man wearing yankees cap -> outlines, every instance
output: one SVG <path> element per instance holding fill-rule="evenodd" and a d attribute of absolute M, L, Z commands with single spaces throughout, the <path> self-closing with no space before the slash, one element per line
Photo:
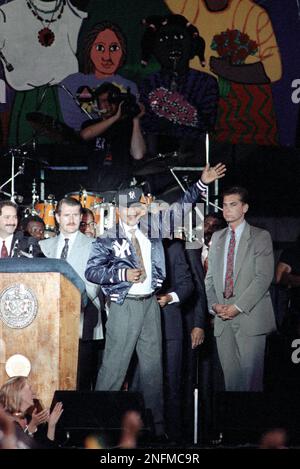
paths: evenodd
<path fill-rule="evenodd" d="M 106 391 L 121 389 L 132 356 L 135 350 L 138 356 L 140 375 L 140 383 L 146 407 L 151 409 L 157 436 L 163 435 L 164 431 L 163 413 L 161 319 L 160 308 L 156 298 L 156 292 L 162 285 L 165 275 L 165 263 L 161 235 L 166 224 L 171 220 L 168 226 L 173 226 L 177 216 L 189 210 L 192 204 L 197 202 L 206 192 L 208 184 L 224 176 L 226 169 L 224 165 L 219 164 L 214 167 L 206 166 L 199 181 L 189 188 L 182 198 L 161 213 L 148 213 L 144 206 L 139 202 L 142 192 L 140 188 L 129 188 L 118 192 L 118 207 L 119 221 L 116 226 L 97 239 L 93 244 L 85 273 L 87 280 L 100 285 L 108 301 L 109 309 L 106 332 L 106 341 L 103 362 L 98 375 L 96 389 Z"/>

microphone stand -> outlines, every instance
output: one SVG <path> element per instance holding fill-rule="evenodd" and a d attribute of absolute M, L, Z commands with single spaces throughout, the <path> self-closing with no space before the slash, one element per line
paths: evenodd
<path fill-rule="evenodd" d="M 9 154 L 11 155 L 11 177 L 0 186 L 0 192 L 10 197 L 11 201 L 15 202 L 15 186 L 14 181 L 16 177 L 24 173 L 25 162 L 24 158 L 23 161 L 19 167 L 19 171 L 15 173 L 15 154 L 17 153 L 21 153 L 21 149 L 19 148 L 11 148 L 5 156 Z M 7 184 L 11 183 L 11 193 L 9 193 L 2 191 L 2 187 L 3 189 Z"/>
<path fill-rule="evenodd" d="M 24 174 L 25 162 L 27 151 L 25 151 L 21 148 L 32 142 L 35 146 L 35 135 L 34 137 L 16 147 L 9 149 L 2 157 L 6 157 L 10 155 L 11 157 L 11 177 L 3 183 L 0 187 L 0 192 L 9 197 L 10 197 L 11 201 L 15 202 L 16 197 L 15 190 L 15 178 L 20 175 Z M 15 157 L 23 158 L 23 162 L 19 165 L 17 173 L 15 173 Z M 12 192 L 8 193 L 1 190 L 10 183 L 11 185 L 11 191 Z"/>

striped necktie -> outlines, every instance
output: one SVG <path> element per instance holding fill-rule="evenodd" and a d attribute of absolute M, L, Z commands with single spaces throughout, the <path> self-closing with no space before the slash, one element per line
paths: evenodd
<path fill-rule="evenodd" d="M 136 237 L 136 229 L 132 229 L 128 231 L 131 235 L 131 241 L 133 245 L 137 255 L 139 263 L 139 267 L 142 271 L 141 277 L 140 278 L 140 282 L 143 282 L 147 277 L 146 273 L 143 259 L 141 249 L 140 244 L 137 238 Z"/>
<path fill-rule="evenodd" d="M 69 238 L 65 238 L 65 244 L 61 252 L 60 258 L 65 260 L 66 259 L 67 259 L 69 247 Z"/>
<path fill-rule="evenodd" d="M 225 279 L 224 298 L 228 299 L 233 296 L 234 276 L 234 264 L 235 246 L 236 242 L 235 238 L 235 234 L 234 230 L 231 230 L 231 234 L 227 255 L 227 263 Z"/>

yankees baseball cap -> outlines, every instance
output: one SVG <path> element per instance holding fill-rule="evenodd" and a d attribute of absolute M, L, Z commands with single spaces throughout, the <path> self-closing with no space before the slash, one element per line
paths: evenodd
<path fill-rule="evenodd" d="M 131 187 L 129 188 L 123 189 L 118 192 L 117 196 L 117 200 L 116 200 L 118 205 L 128 207 L 134 204 L 140 203 L 140 199 L 143 193 L 142 189 L 139 187 Z"/>

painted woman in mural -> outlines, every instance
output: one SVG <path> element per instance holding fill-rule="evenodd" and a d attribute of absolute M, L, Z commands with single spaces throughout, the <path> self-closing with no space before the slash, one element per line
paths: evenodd
<path fill-rule="evenodd" d="M 79 105 L 74 102 L 68 91 L 73 94 L 84 109 L 93 115 L 92 98 L 93 91 L 103 82 L 109 82 L 114 84 L 121 88 L 124 93 L 128 87 L 133 94 L 137 95 L 137 88 L 135 83 L 116 73 L 123 65 L 126 59 L 127 53 L 126 39 L 120 28 L 115 24 L 108 21 L 104 21 L 95 25 L 88 33 L 85 39 L 84 48 L 84 73 L 79 72 L 70 75 L 61 82 L 61 86 L 59 90 L 59 97 L 61 109 L 65 123 L 69 126 L 76 130 L 80 130 L 83 122 L 87 120 L 87 116 L 81 109 Z"/>
<path fill-rule="evenodd" d="M 207 64 L 207 71 L 216 75 L 219 79 L 220 97 L 217 123 L 216 128 L 216 139 L 221 142 L 237 143 L 278 144 L 278 134 L 271 88 L 271 84 L 279 80 L 282 73 L 280 56 L 271 21 L 266 11 L 251 0 L 164 0 L 173 12 L 185 15 L 194 25 L 200 29 L 207 46 L 207 54 L 210 58 Z M 199 68 L 199 65 L 192 61 L 192 66 Z"/>
<path fill-rule="evenodd" d="M 1 59 L 5 73 L 5 78 L 9 86 L 16 91 L 10 122 L 10 144 L 23 143 L 33 137 L 33 130 L 26 118 L 27 112 L 38 111 L 51 115 L 55 118 L 59 118 L 59 108 L 54 85 L 70 74 L 78 71 L 78 63 L 76 55 L 78 34 L 83 19 L 87 17 L 86 13 L 76 8 L 71 0 L 14 0 L 0 7 L 0 45 Z"/>
<path fill-rule="evenodd" d="M 160 65 L 162 70 L 148 76 L 140 85 L 140 100 L 145 105 L 146 111 L 142 124 L 147 136 L 150 153 L 177 151 L 181 153 L 190 153 L 195 163 L 200 163 L 201 158 L 204 154 L 204 147 L 205 133 L 213 130 L 215 123 L 218 99 L 218 87 L 216 79 L 208 74 L 189 67 L 190 58 L 196 57 L 204 66 L 204 54 L 205 44 L 197 29 L 192 25 L 182 15 L 169 15 L 163 16 L 148 17 L 144 21 L 146 28 L 142 41 L 142 50 L 143 56 L 142 63 L 147 65 L 152 53 Z"/>

